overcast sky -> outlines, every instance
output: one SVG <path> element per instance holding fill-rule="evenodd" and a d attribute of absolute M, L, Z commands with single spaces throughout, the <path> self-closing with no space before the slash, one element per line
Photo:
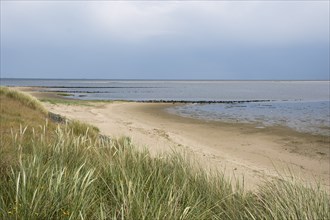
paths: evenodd
<path fill-rule="evenodd" d="M 1 77 L 46 78 L 95 78 L 118 79 L 283 79 L 306 79 L 329 80 L 329 1 L 191 1 L 180 2 L 168 1 L 145 2 L 126 1 L 122 2 L 110 1 L 1 1 Z"/>

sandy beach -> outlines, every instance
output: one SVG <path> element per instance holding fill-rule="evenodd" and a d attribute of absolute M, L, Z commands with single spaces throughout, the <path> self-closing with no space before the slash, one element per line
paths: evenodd
<path fill-rule="evenodd" d="M 142 148 L 146 147 L 153 154 L 168 152 L 175 150 L 183 150 L 200 161 L 201 166 L 207 168 L 225 170 L 226 174 L 236 180 L 242 181 L 244 175 L 244 183 L 247 188 L 254 189 L 266 178 L 274 178 L 289 175 L 289 170 L 296 176 L 310 183 L 320 182 L 329 190 L 330 175 L 329 154 L 329 138 L 322 136 L 317 136 L 299 133 L 283 127 L 271 127 L 260 129 L 248 124 L 233 124 L 205 121 L 182 117 L 167 113 L 165 109 L 172 104 L 122 102 L 106 103 L 100 103 L 90 106 L 45 104 L 49 111 L 62 115 L 70 119 L 77 119 L 94 125 L 100 128 L 102 134 L 114 137 L 129 136 L 134 144 Z"/>
<path fill-rule="evenodd" d="M 126 136 L 130 137 L 134 145 L 142 149 L 147 148 L 153 155 L 177 151 L 184 152 L 189 157 L 195 158 L 199 165 L 208 170 L 217 169 L 224 172 L 228 177 L 236 181 L 244 182 L 245 188 L 254 189 L 267 178 L 279 178 L 288 177 L 292 174 L 309 184 L 320 182 L 330 193 L 330 136 L 325 136 L 300 133 L 289 128 L 277 126 L 258 128 L 254 124 L 238 123 L 228 123 L 202 120 L 183 117 L 169 113 L 166 109 L 174 105 L 167 103 L 152 103 L 118 102 L 107 102 L 92 102 L 87 105 L 52 104 L 44 102 L 45 107 L 51 112 L 61 115 L 70 119 L 76 119 L 97 126 L 103 134 L 115 138 Z M 54 93 L 38 92 L 34 87 L 16 87 L 16 89 L 27 92 L 38 98 L 64 98 Z"/>

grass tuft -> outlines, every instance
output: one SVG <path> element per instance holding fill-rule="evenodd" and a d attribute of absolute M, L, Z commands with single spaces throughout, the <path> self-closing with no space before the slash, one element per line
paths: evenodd
<path fill-rule="evenodd" d="M 73 134 L 77 136 L 81 135 L 83 136 L 87 136 L 93 139 L 95 139 L 99 137 L 99 129 L 96 127 L 83 122 L 81 122 L 77 120 L 70 120 L 68 124 L 69 128 L 73 133 Z"/>
<path fill-rule="evenodd" d="M 26 106 L 38 111 L 42 112 L 43 114 L 47 114 L 48 112 L 38 100 L 34 97 L 26 93 L 21 92 L 7 87 L 2 87 L 1 85 L 0 90 L 0 95 L 3 95 L 18 101 Z"/>

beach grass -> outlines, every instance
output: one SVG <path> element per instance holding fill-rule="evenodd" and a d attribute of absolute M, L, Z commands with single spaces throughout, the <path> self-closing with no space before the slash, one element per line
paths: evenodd
<path fill-rule="evenodd" d="M 24 139 L 20 142 L 24 142 L 26 146 L 24 150 L 27 150 L 31 144 L 30 138 L 33 134 L 42 133 L 45 140 L 51 142 L 52 132 L 43 132 L 43 125 L 47 124 L 48 130 L 54 130 L 57 125 L 48 120 L 48 115 L 46 110 L 38 100 L 27 94 L 3 87 L 0 87 L 0 145 L 1 143 L 0 153 L 1 157 L 0 162 L 0 173 L 1 173 L 13 166 L 18 164 L 17 153 L 12 147 L 12 140 L 18 138 L 18 134 L 26 134 L 19 136 Z"/>
<path fill-rule="evenodd" d="M 39 101 L 34 97 L 26 93 L 21 92 L 17 90 L 11 89 L 7 87 L 2 87 L 1 85 L 0 90 L 0 95 L 2 95 L 5 97 L 12 98 L 12 99 L 17 101 L 21 104 L 31 108 L 40 112 L 44 114 L 47 114 L 47 111 Z"/>
<path fill-rule="evenodd" d="M 74 135 L 78 136 L 82 135 L 88 137 L 92 139 L 97 139 L 99 136 L 99 129 L 96 127 L 83 122 L 81 122 L 77 120 L 71 120 L 69 124 L 68 122 L 68 128 Z"/>
<path fill-rule="evenodd" d="M 97 128 L 77 121 L 59 124 L 50 121 L 42 108 L 26 105 L 27 101 L 22 100 L 21 96 L 11 96 L 1 92 L 1 147 L 0 151 L 1 161 L 5 158 L 11 159 L 5 164 L 0 163 L 0 184 L 0 219 L 330 219 L 330 204 L 329 195 L 319 187 L 305 185 L 295 178 L 266 181 L 255 191 L 245 191 L 242 185 L 231 183 L 222 172 L 206 172 L 183 153 L 174 152 L 170 154 L 151 156 L 147 150 L 137 150 L 128 138 L 112 139 L 100 135 Z"/>

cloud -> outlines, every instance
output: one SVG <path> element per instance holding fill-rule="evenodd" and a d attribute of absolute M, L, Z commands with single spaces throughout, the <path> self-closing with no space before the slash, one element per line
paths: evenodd
<path fill-rule="evenodd" d="M 219 39 L 226 41 L 232 41 L 256 44 L 276 44 L 307 43 L 319 41 L 323 43 L 329 41 L 329 2 L 247 2 L 225 2 L 222 1 L 218 2 L 104 2 L 94 5 L 93 11 L 90 15 L 96 26 L 103 30 L 110 35 L 126 40 L 139 39 L 146 39 L 158 36 L 199 39 L 198 37 L 209 38 L 215 41 Z"/>
<path fill-rule="evenodd" d="M 110 1 L 56 2 L 52 1 L 42 2 L 23 2 L 1 2 L 1 23 L 4 34 L 13 37 L 24 36 L 30 40 L 34 38 L 40 40 L 53 38 L 67 40 L 70 36 L 91 39 L 108 39 L 120 41 L 130 41 L 137 42 L 160 38 L 177 39 L 204 42 L 210 41 L 217 42 L 232 42 L 246 44 L 266 45 L 272 44 L 276 45 L 298 43 L 298 44 L 318 42 L 329 43 L 329 2 L 305 2 L 261 1 L 233 2 L 224 1 L 214 2 L 136 2 L 132 1 L 116 2 Z"/>
<path fill-rule="evenodd" d="M 136 40 L 173 34 L 177 31 L 175 28 L 175 19 L 171 16 L 172 12 L 178 8 L 178 5 L 170 2 L 160 2 L 156 3 L 148 2 L 130 2 L 99 2 L 94 4 L 90 11 L 86 13 L 94 23 L 97 28 L 103 33 L 120 39 L 129 40 Z"/>

